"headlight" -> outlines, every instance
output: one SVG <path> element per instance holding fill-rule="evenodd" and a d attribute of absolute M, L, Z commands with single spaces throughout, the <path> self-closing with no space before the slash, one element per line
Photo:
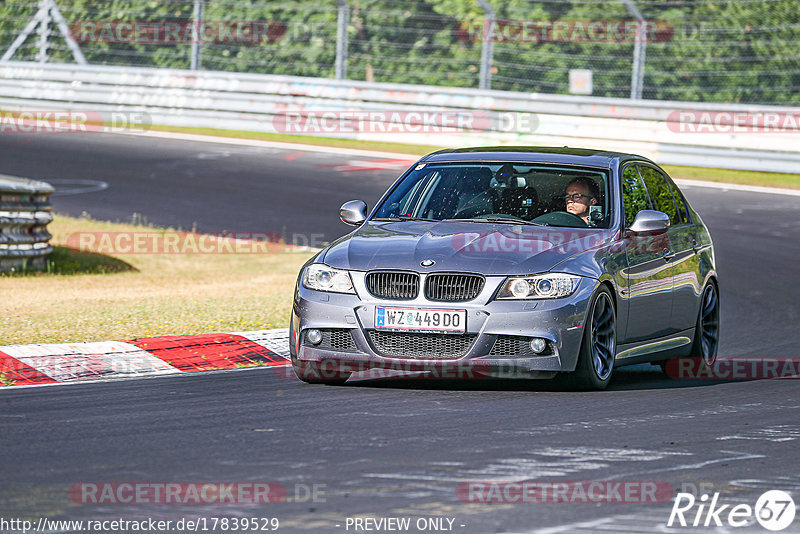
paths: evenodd
<path fill-rule="evenodd" d="M 322 264 L 313 264 L 307 267 L 303 279 L 303 284 L 305 288 L 321 291 L 344 293 L 355 293 L 349 272 L 345 270 L 335 269 Z"/>
<path fill-rule="evenodd" d="M 497 299 L 548 299 L 565 297 L 574 293 L 579 285 L 580 277 L 572 275 L 559 273 L 553 273 L 526 277 L 516 277 L 507 279 L 500 288 Z"/>

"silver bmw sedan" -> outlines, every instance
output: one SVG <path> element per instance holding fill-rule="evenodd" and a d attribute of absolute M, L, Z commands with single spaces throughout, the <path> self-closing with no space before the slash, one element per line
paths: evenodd
<path fill-rule="evenodd" d="M 294 293 L 290 345 L 291 360 L 299 379 L 313 383 L 341 384 L 353 374 L 384 370 L 395 374 L 449 378 L 551 378 L 564 374 L 577 389 L 604 389 L 617 366 L 647 362 L 664 365 L 670 358 L 691 356 L 710 366 L 716 360 L 719 337 L 719 293 L 712 240 L 706 226 L 665 171 L 653 162 L 637 155 L 581 149 L 537 147 L 491 147 L 442 150 L 421 158 L 392 185 L 369 214 L 364 201 L 348 201 L 340 210 L 340 220 L 357 228 L 315 255 L 301 270 Z"/>

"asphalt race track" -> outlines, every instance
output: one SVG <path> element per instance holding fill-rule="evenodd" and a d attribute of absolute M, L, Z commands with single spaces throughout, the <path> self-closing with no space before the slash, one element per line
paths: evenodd
<path fill-rule="evenodd" d="M 619 369 L 608 392 L 573 393 L 546 382 L 368 381 L 342 387 L 306 385 L 273 368 L 256 368 L 214 373 L 0 391 L 0 500 L 3 516 L 84 519 L 122 518 L 278 517 L 281 532 L 356 532 L 345 521 L 354 516 L 454 519 L 451 531 L 472 534 L 503 532 L 665 532 L 673 503 L 500 503 L 462 502 L 456 488 L 464 481 L 653 481 L 700 493 L 720 492 L 719 504 L 753 504 L 764 491 L 777 488 L 800 496 L 800 383 L 796 380 L 672 380 L 648 365 Z M 51 180 L 68 193 L 52 198 L 57 212 L 128 221 L 135 212 L 156 224 L 210 231 L 280 231 L 332 240 L 349 229 L 337 220 L 341 202 L 362 197 L 371 206 L 400 169 L 376 170 L 370 158 L 295 151 L 121 136 L 63 134 L 28 138 L 0 135 L 0 173 Z M 687 187 L 683 189 L 712 231 L 717 251 L 722 303 L 722 357 L 798 357 L 800 305 L 796 260 L 800 257 L 800 197 Z M 277 482 L 286 487 L 289 502 L 257 507 L 245 505 L 83 505 L 69 500 L 68 489 L 77 482 L 182 482 L 205 481 Z M 767 532 L 757 524 L 741 528 L 673 528 L 668 531 Z M 800 532 L 799 520 L 782 532 Z M 307 498 L 311 486 L 317 485 L 317 499 Z M 104 182 L 95 189 L 84 180 Z"/>
<path fill-rule="evenodd" d="M 138 213 L 151 223 L 206 232 L 283 232 L 321 239 L 330 240 L 346 233 L 347 227 L 338 220 L 338 206 L 354 197 L 363 197 L 373 204 L 398 175 L 403 165 L 391 171 L 362 170 L 344 171 L 337 169 L 356 168 L 350 161 L 377 161 L 384 167 L 385 158 L 345 157 L 332 159 L 331 154 L 230 145 L 219 145 L 120 135 L 66 134 L 25 136 L 4 134 L 0 137 L 1 173 L 48 180 L 60 191 L 52 198 L 55 209 L 62 213 L 78 216 L 85 212 L 97 219 L 130 222 L 133 215 Z"/>

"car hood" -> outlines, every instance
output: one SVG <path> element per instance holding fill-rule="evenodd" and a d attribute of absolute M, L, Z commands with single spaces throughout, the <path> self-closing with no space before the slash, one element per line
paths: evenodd
<path fill-rule="evenodd" d="M 605 229 L 547 227 L 463 221 L 445 221 L 437 222 L 415 221 L 379 222 L 372 221 L 367 223 L 356 231 L 332 243 L 320 260 L 332 267 L 361 271 L 377 269 L 396 269 L 431 272 L 442 271 L 478 272 L 487 275 L 531 274 L 548 271 L 571 256 L 602 245 L 612 238 L 613 232 Z M 431 267 L 421 267 L 421 261 L 434 260 Z"/>

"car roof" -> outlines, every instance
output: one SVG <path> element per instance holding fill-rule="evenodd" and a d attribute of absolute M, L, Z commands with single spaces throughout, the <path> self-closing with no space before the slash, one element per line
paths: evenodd
<path fill-rule="evenodd" d="M 554 163 L 586 165 L 596 167 L 611 168 L 616 160 L 621 164 L 629 160 L 653 162 L 647 158 L 633 154 L 582 148 L 562 147 L 524 146 L 489 146 L 439 150 L 422 158 L 421 162 L 433 162 L 456 161 L 464 162 L 491 161 Z"/>

